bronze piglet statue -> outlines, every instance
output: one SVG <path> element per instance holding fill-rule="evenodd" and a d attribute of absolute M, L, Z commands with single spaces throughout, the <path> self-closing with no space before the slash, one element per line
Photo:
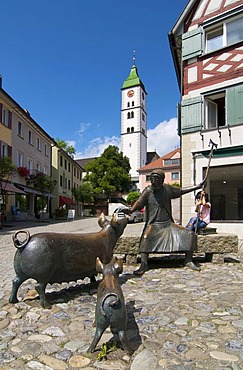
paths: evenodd
<path fill-rule="evenodd" d="M 113 256 L 111 262 L 105 265 L 103 265 L 101 261 L 97 256 L 96 263 L 96 271 L 103 274 L 103 278 L 99 284 L 97 294 L 97 300 L 95 316 L 96 331 L 92 342 L 87 352 L 94 352 L 95 348 L 106 328 L 110 326 L 113 334 L 118 334 L 120 340 L 125 350 L 130 353 L 131 352 L 128 345 L 126 330 L 127 330 L 127 316 L 123 293 L 119 281 L 119 275 L 123 270 L 122 260 Z"/>
<path fill-rule="evenodd" d="M 40 233 L 30 236 L 29 231 L 18 231 L 13 236 L 13 240 L 14 244 L 17 249 L 14 260 L 14 267 L 16 276 L 13 282 L 12 290 L 10 295 L 9 302 L 14 303 L 18 302 L 17 295 L 18 289 L 23 282 L 30 278 L 34 279 L 38 282 L 35 287 L 39 295 L 41 305 L 45 308 L 50 308 L 51 306 L 46 297 L 45 290 L 47 284 L 75 281 L 96 275 L 96 256 L 100 257 L 106 264 L 110 261 L 113 255 L 113 250 L 117 241 L 122 234 L 127 224 L 127 218 L 118 219 L 114 214 L 109 222 L 102 213 L 98 220 L 98 224 L 103 229 L 98 232 L 78 234 L 66 233 Z M 22 233 L 26 236 L 24 241 L 18 240 L 18 235 Z"/>

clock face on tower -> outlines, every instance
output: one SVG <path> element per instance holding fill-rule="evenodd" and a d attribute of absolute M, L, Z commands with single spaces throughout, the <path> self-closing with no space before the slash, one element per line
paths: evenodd
<path fill-rule="evenodd" d="M 129 90 L 127 93 L 127 95 L 129 98 L 133 96 L 134 95 L 134 91 L 133 90 Z"/>

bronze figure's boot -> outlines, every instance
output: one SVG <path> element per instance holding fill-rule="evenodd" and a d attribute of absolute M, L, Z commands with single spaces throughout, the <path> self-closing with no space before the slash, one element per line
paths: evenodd
<path fill-rule="evenodd" d="M 148 269 L 148 254 L 146 253 L 141 253 L 141 264 L 140 268 L 136 270 L 133 272 L 135 275 L 139 275 L 140 276 L 144 274 Z"/>

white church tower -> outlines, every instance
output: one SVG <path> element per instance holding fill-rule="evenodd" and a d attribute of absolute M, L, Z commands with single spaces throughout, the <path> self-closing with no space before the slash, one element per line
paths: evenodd
<path fill-rule="evenodd" d="M 133 58 L 133 64 L 128 78 L 125 80 L 121 89 L 122 93 L 121 114 L 121 150 L 125 156 L 129 158 L 131 169 L 130 173 L 132 181 L 136 187 L 138 186 L 139 178 L 138 170 L 146 164 L 147 156 L 147 124 L 146 101 L 146 96 L 147 94 L 144 85 L 139 77 L 136 65 L 135 64 L 135 58 Z"/>

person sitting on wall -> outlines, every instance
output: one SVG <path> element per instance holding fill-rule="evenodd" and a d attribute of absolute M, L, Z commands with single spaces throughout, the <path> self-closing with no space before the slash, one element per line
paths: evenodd
<path fill-rule="evenodd" d="M 191 217 L 186 226 L 186 228 L 195 232 L 198 232 L 199 229 L 204 228 L 210 223 L 210 221 L 211 203 L 210 205 L 208 194 L 203 191 L 201 191 L 197 193 L 195 198 L 196 202 L 196 207 L 195 211 L 198 215 L 194 217 Z"/>
<path fill-rule="evenodd" d="M 148 270 L 148 259 L 149 253 L 166 253 L 185 252 L 185 265 L 194 270 L 201 270 L 192 262 L 193 252 L 196 246 L 197 237 L 195 233 L 182 226 L 175 224 L 172 217 L 171 200 L 185 194 L 203 187 L 206 180 L 204 178 L 203 182 L 198 185 L 186 188 L 175 187 L 168 184 L 164 184 L 165 174 L 162 169 L 152 170 L 150 178 L 151 180 L 151 185 L 146 187 L 138 199 L 134 204 L 131 209 L 125 210 L 128 214 L 145 207 L 145 225 L 140 240 L 139 249 L 139 253 L 141 253 L 141 267 L 133 273 L 136 275 L 141 275 Z"/>

